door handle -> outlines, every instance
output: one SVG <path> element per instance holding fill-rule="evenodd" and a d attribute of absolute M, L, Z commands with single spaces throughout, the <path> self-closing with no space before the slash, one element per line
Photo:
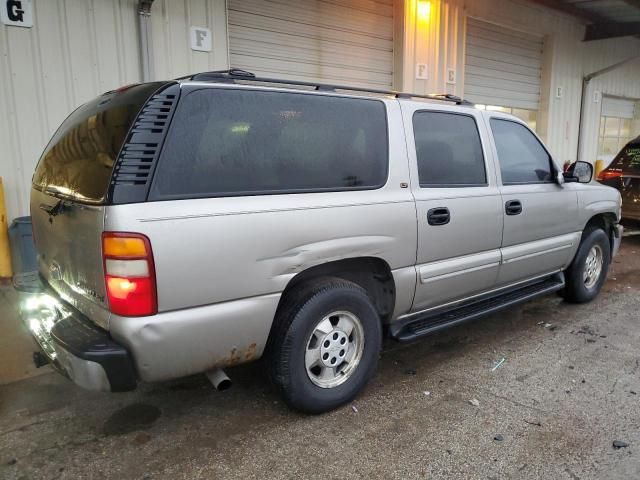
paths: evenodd
<path fill-rule="evenodd" d="M 448 208 L 444 207 L 431 208 L 433 209 L 428 210 L 427 215 L 428 224 L 434 226 L 447 225 L 450 221 L 450 213 Z"/>
<path fill-rule="evenodd" d="M 522 203 L 518 200 L 510 200 L 505 203 L 505 211 L 506 215 L 510 215 L 511 216 L 520 214 L 522 211 Z"/>

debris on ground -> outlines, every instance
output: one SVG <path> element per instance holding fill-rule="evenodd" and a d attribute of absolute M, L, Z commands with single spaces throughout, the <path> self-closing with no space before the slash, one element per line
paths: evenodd
<path fill-rule="evenodd" d="M 492 372 L 496 370 L 501 366 L 502 366 L 506 359 L 504 357 L 498 362 L 497 362 L 491 370 Z"/>
<path fill-rule="evenodd" d="M 536 420 L 529 420 L 525 419 L 524 422 L 530 425 L 541 427 L 542 425 L 540 421 Z"/>
<path fill-rule="evenodd" d="M 630 445 L 629 444 L 623 441 L 617 440 L 614 441 L 613 442 L 613 447 L 616 449 L 626 448 Z"/>
<path fill-rule="evenodd" d="M 416 375 L 417 373 L 416 369 L 410 368 L 406 369 L 405 369 L 404 373 L 407 375 Z"/>
<path fill-rule="evenodd" d="M 545 323 L 544 326 L 544 328 L 549 328 L 553 325 L 550 323 Z"/>
<path fill-rule="evenodd" d="M 469 402 L 472 406 L 478 407 L 480 406 L 480 402 L 476 398 L 472 398 Z"/>
<path fill-rule="evenodd" d="M 358 410 L 356 406 L 354 405 L 352 405 L 351 408 L 354 413 L 358 413 Z"/>
<path fill-rule="evenodd" d="M 5 464 L 10 465 L 15 465 L 17 463 L 17 459 L 13 458 L 11 459 Z"/>
<path fill-rule="evenodd" d="M 494 436 L 494 440 L 498 442 L 502 442 L 504 439 L 503 435 L 499 434 L 498 434 Z"/>
<path fill-rule="evenodd" d="M 431 392 L 429 391 L 425 391 L 423 392 L 425 396 L 430 396 L 431 394 Z"/>

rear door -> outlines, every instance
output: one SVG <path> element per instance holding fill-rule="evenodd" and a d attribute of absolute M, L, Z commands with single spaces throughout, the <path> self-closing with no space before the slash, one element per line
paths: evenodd
<path fill-rule="evenodd" d="M 500 246 L 502 235 L 501 199 L 489 155 L 481 139 L 486 133 L 479 111 L 471 108 L 463 112 L 443 105 L 441 110 L 426 110 L 423 104 L 402 103 L 404 122 L 407 127 L 407 138 L 412 176 L 412 190 L 416 201 L 418 234 L 417 267 L 418 280 L 413 307 L 415 312 L 469 297 L 491 289 L 495 284 L 500 262 Z"/>
<path fill-rule="evenodd" d="M 103 326 L 107 325 L 108 313 L 102 259 L 101 235 L 103 230 L 106 201 L 114 164 L 131 126 L 142 106 L 161 84 L 154 83 L 133 86 L 107 93 L 78 108 L 64 121 L 47 146 L 35 171 L 31 196 L 31 212 L 40 273 L 49 284 L 63 298 L 90 318 Z"/>
<path fill-rule="evenodd" d="M 501 180 L 500 190 L 504 217 L 504 229 L 502 243 L 502 263 L 498 279 L 498 287 L 503 286 L 561 270 L 568 265 L 580 239 L 581 234 L 578 222 L 578 202 L 575 184 L 559 184 L 554 180 L 556 169 L 550 155 L 540 141 L 526 125 L 510 117 L 503 117 L 487 113 L 499 166 L 498 174 Z"/>

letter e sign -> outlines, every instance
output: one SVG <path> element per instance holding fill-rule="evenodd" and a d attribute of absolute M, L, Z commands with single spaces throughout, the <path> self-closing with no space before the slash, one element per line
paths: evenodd
<path fill-rule="evenodd" d="M 196 51 L 210 52 L 212 48 L 211 30 L 207 28 L 203 27 L 191 27 L 190 30 L 191 44 L 191 48 Z"/>
<path fill-rule="evenodd" d="M 32 4 L 32 0 L 0 0 L 0 20 L 3 24 L 7 25 L 23 27 L 33 27 Z"/>

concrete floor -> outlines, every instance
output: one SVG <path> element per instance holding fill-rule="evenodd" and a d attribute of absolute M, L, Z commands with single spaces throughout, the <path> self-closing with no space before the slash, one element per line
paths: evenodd
<path fill-rule="evenodd" d="M 0 479 L 136 478 L 140 479 L 289 478 L 436 478 L 501 479 L 505 478 L 586 479 L 640 478 L 640 236 L 626 238 L 603 292 L 592 304 L 577 306 L 565 304 L 554 295 L 408 345 L 387 344 L 376 378 L 354 403 L 324 416 L 306 416 L 289 411 L 274 394 L 259 363 L 229 371 L 236 385 L 228 392 L 216 392 L 200 377 L 162 385 L 146 385 L 135 392 L 113 395 L 82 392 L 54 373 L 0 387 Z M 613 449 L 614 439 L 629 443 L 627 448 Z M 493 372 L 492 367 L 504 356 L 505 362 Z M 477 398 L 479 407 L 469 403 Z"/>

